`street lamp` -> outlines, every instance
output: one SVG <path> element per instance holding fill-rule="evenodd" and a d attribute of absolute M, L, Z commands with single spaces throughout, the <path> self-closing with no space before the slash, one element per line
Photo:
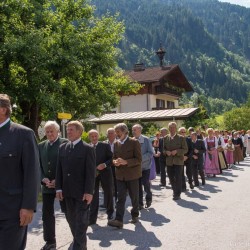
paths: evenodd
<path fill-rule="evenodd" d="M 164 56 L 166 52 L 164 48 L 163 49 L 161 42 L 160 44 L 160 48 L 159 48 L 157 52 L 156 50 L 156 53 L 160 60 L 160 65 L 162 68 L 163 64 Z"/>

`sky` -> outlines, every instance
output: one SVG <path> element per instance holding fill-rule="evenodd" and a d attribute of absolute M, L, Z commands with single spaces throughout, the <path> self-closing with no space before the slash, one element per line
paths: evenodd
<path fill-rule="evenodd" d="M 218 0 L 221 2 L 228 2 L 232 4 L 235 4 L 243 6 L 250 8 L 250 0 Z"/>

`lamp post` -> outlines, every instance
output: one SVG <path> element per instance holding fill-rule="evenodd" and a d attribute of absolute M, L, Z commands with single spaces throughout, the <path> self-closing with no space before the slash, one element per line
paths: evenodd
<path fill-rule="evenodd" d="M 160 44 L 160 48 L 159 48 L 157 52 L 156 50 L 156 53 L 160 60 L 160 65 L 162 68 L 163 64 L 164 56 L 166 52 L 164 48 L 163 49 L 161 42 Z"/>

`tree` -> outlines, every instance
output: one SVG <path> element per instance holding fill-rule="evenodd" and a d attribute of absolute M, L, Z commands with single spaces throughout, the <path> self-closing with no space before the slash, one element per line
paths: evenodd
<path fill-rule="evenodd" d="M 117 69 L 117 50 L 115 46 L 122 38 L 124 30 L 124 24 L 108 14 L 100 18 L 94 17 L 94 7 L 88 4 L 88 0 L 19 0 L 7 0 L 0 3 L 0 73 L 1 77 L 0 84 L 0 92 L 4 92 L 12 96 L 20 111 L 22 122 L 36 131 L 41 119 L 56 119 L 57 112 L 68 112 L 72 114 L 74 119 L 84 118 L 91 114 L 98 114 L 115 107 L 118 101 L 118 93 L 137 92 L 139 84 L 128 84 L 128 80 Z"/>

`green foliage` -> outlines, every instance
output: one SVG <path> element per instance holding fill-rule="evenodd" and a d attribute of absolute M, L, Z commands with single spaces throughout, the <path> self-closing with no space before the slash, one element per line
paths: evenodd
<path fill-rule="evenodd" d="M 89 5 L 88 0 L 42 0 L 38 1 L 14 0 L 0 2 L 0 31 L 1 35 L 0 42 L 0 92 L 8 93 L 20 108 L 22 121 L 35 130 L 42 119 L 55 119 L 58 112 L 68 112 L 72 114 L 74 119 L 81 119 L 86 117 L 90 114 L 98 114 L 111 109 L 117 105 L 120 90 L 125 93 L 138 90 L 139 86 L 135 84 L 128 84 L 128 80 L 117 70 L 117 56 L 118 51 L 115 47 L 123 37 L 124 24 L 112 16 L 108 14 L 99 18 L 95 17 L 93 6 Z"/>

